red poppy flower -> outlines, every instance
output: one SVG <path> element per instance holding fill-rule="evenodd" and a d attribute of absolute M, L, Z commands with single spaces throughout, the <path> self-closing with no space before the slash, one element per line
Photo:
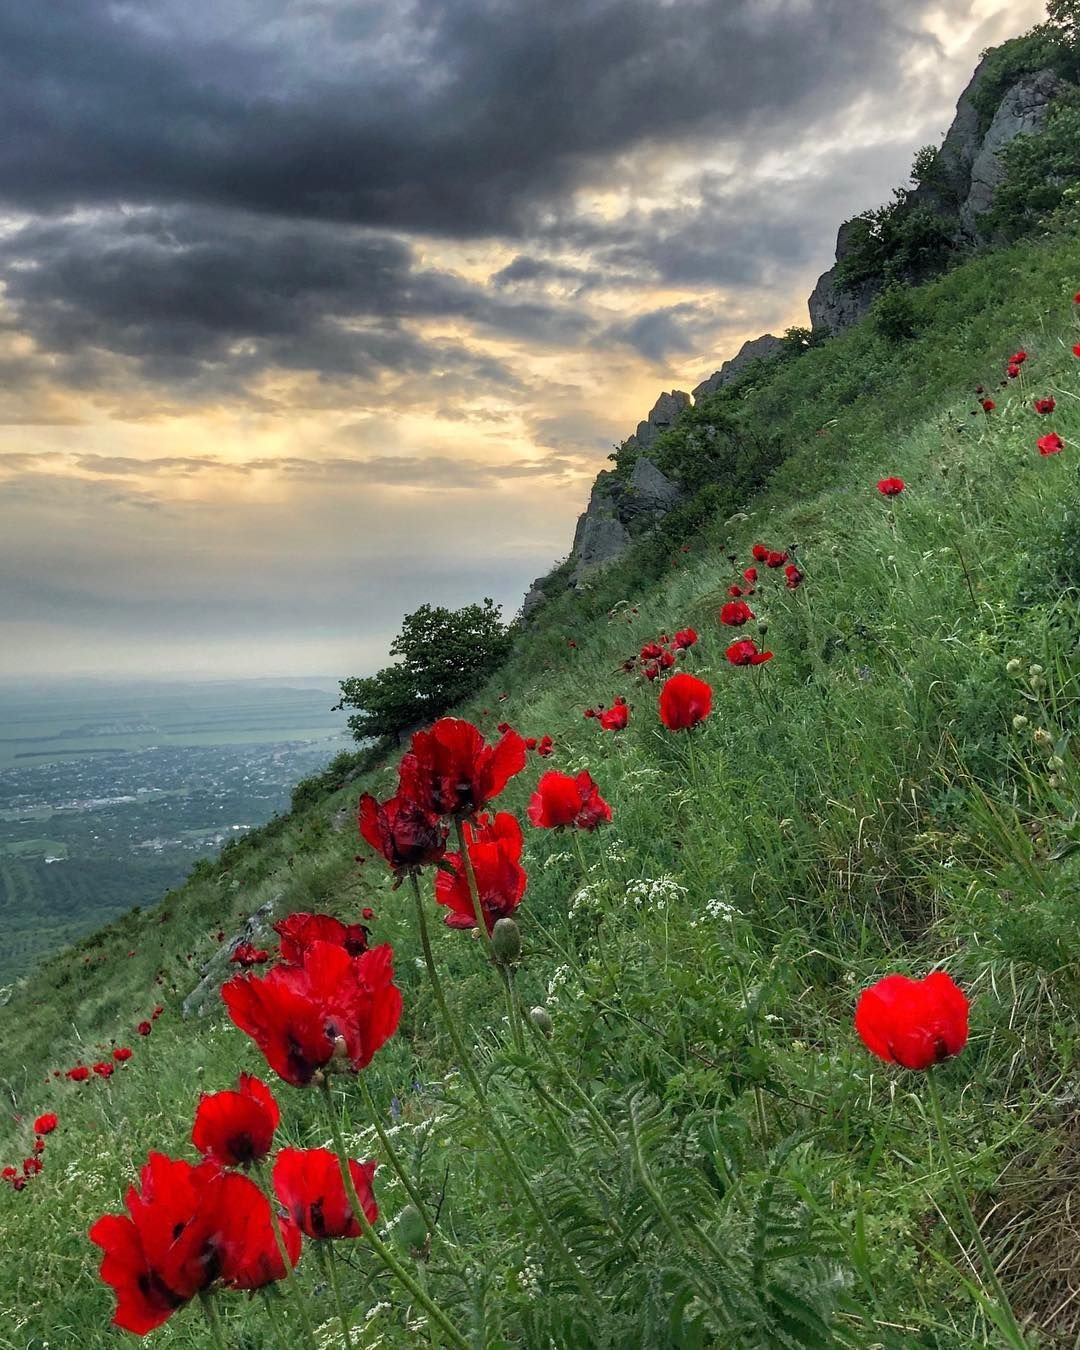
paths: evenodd
<path fill-rule="evenodd" d="M 760 543 L 755 543 L 751 550 L 752 555 L 755 560 L 759 562 L 763 562 L 767 560 L 770 551 L 767 547 Z"/>
<path fill-rule="evenodd" d="M 246 1167 L 265 1158 L 272 1148 L 274 1134 L 280 1119 L 279 1108 L 269 1088 L 258 1078 L 245 1073 L 240 1073 L 237 1091 L 225 1091 L 202 1095 L 196 1113 L 192 1133 L 192 1141 L 200 1153 L 223 1166 Z"/>
<path fill-rule="evenodd" d="M 665 685 L 660 696 L 659 711 L 662 724 L 670 730 L 691 729 L 710 715 L 712 700 L 712 689 L 707 683 L 685 672 L 672 677 Z"/>
<path fill-rule="evenodd" d="M 658 665 L 661 670 L 667 670 L 674 666 L 675 662 L 675 655 L 669 650 L 665 650 L 659 658 Z"/>
<path fill-rule="evenodd" d="M 49 1135 L 57 1129 L 59 1122 L 58 1116 L 54 1113 L 45 1113 L 38 1117 L 34 1123 L 34 1131 L 36 1135 L 41 1136 Z"/>
<path fill-rule="evenodd" d="M 504 721 L 499 723 L 498 722 L 496 729 L 499 734 L 503 734 L 512 729 L 511 728 L 510 724 Z M 505 695 L 501 695 L 500 698 L 505 698 Z"/>
<path fill-rule="evenodd" d="M 488 746 L 481 732 L 468 721 L 443 717 L 427 730 L 414 733 L 410 750 L 402 759 L 399 772 L 399 792 L 435 814 L 465 818 L 473 815 L 501 792 L 509 779 L 525 768 L 526 752 L 523 738 L 515 731 L 506 732 L 495 746 Z"/>
<path fill-rule="evenodd" d="M 368 921 L 374 920 L 375 916 L 375 911 L 370 907 L 364 907 L 361 912 L 361 916 L 363 920 Z"/>
<path fill-rule="evenodd" d="M 674 636 L 674 645 L 677 650 L 687 650 L 698 642 L 698 635 L 693 628 L 688 628 L 678 631 Z"/>
<path fill-rule="evenodd" d="M 519 863 L 524 843 L 521 828 L 514 816 L 508 813 L 498 813 L 492 818 L 480 816 L 476 829 L 466 824 L 464 832 L 484 917 L 489 933 L 498 919 L 509 916 L 519 905 L 527 886 L 527 875 Z M 435 882 L 435 900 L 450 910 L 445 919 L 448 926 L 456 928 L 473 928 L 477 926 L 468 880 L 460 853 L 450 853 L 446 859 L 453 871 L 438 871 Z"/>
<path fill-rule="evenodd" d="M 789 556 L 786 552 L 776 551 L 771 551 L 766 560 L 766 566 L 771 569 L 779 568 L 789 560 Z"/>
<path fill-rule="evenodd" d="M 601 797 L 597 786 L 588 772 L 583 771 L 575 777 L 552 771 L 542 776 L 529 802 L 528 815 L 532 825 L 542 828 L 556 828 L 572 826 L 589 831 L 612 819 L 611 807 Z"/>
<path fill-rule="evenodd" d="M 22 1170 L 24 1177 L 40 1174 L 43 1169 L 43 1164 L 39 1158 L 35 1156 L 31 1156 L 24 1159 L 22 1163 Z"/>
<path fill-rule="evenodd" d="M 530 737 L 525 739 L 525 746 L 528 751 L 534 751 L 537 747 L 537 738 L 533 737 Z"/>
<path fill-rule="evenodd" d="M 725 654 L 728 661 L 734 666 L 754 666 L 762 664 L 773 659 L 773 653 L 759 651 L 753 639 L 743 638 L 727 648 Z"/>
<path fill-rule="evenodd" d="M 11 1183 L 13 1187 L 16 1191 L 20 1191 L 24 1189 L 27 1183 L 25 1178 L 20 1176 L 16 1176 Z"/>
<path fill-rule="evenodd" d="M 1075 357 L 1080 358 L 1080 343 L 1073 345 L 1072 351 Z"/>
<path fill-rule="evenodd" d="M 317 940 L 301 952 L 299 964 L 278 965 L 265 976 L 239 975 L 222 985 L 221 995 L 232 1020 L 256 1042 L 273 1070 L 288 1083 L 303 1087 L 334 1058 L 336 1063 L 347 1061 L 358 1073 L 399 1026 L 402 1002 L 401 993 L 393 983 L 392 950 L 386 943 L 354 957 L 341 945 Z M 336 1054 L 335 1039 L 342 1039 L 344 1054 Z"/>
<path fill-rule="evenodd" d="M 617 731 L 624 729 L 628 725 L 629 717 L 629 709 L 624 698 L 616 698 L 614 705 L 600 716 L 599 723 L 604 730 Z"/>
<path fill-rule="evenodd" d="M 639 655 L 642 661 L 654 660 L 660 657 L 662 650 L 661 646 L 655 642 L 648 642 L 641 647 Z"/>
<path fill-rule="evenodd" d="M 439 861 L 445 853 L 447 830 L 437 816 L 400 794 L 380 804 L 371 794 L 365 793 L 360 797 L 358 820 L 360 833 L 367 843 L 385 858 L 400 880 L 405 874 Z"/>
<path fill-rule="evenodd" d="M 749 567 L 743 571 L 743 579 L 751 583 L 755 583 L 758 579 L 758 569 L 755 567 Z"/>
<path fill-rule="evenodd" d="M 1063 449 L 1065 444 L 1061 436 L 1056 431 L 1037 439 L 1037 447 L 1040 455 L 1044 457 L 1060 453 Z"/>
<path fill-rule="evenodd" d="M 645 678 L 651 682 L 655 680 L 659 674 L 659 667 L 655 664 L 649 664 L 643 668 L 642 673 Z"/>
<path fill-rule="evenodd" d="M 46 1146 L 44 1138 L 40 1138 L 35 1139 L 32 1150 L 35 1154 L 39 1154 L 43 1152 Z"/>
<path fill-rule="evenodd" d="M 727 593 L 729 597 L 736 598 L 741 597 L 744 593 L 743 588 L 736 584 L 733 584 L 728 587 Z"/>
<path fill-rule="evenodd" d="M 936 972 L 919 981 L 900 975 L 890 975 L 864 991 L 859 998 L 855 1016 L 855 1028 L 868 1049 L 883 1060 L 898 1063 L 909 1069 L 920 1070 L 962 1051 L 968 1038 L 968 1000 L 948 974 Z"/>
<path fill-rule="evenodd" d="M 1047 415 L 1053 413 L 1056 407 L 1056 401 L 1053 396 L 1035 399 L 1033 403 L 1034 410 L 1041 415 Z"/>
<path fill-rule="evenodd" d="M 990 413 L 996 408 L 996 404 L 994 400 L 989 398 L 985 398 L 980 401 L 980 405 L 985 413 Z"/>
<path fill-rule="evenodd" d="M 1020 366 L 1028 359 L 1028 353 L 1024 350 L 1020 350 L 1009 357 L 1009 363 L 1013 365 Z"/>
<path fill-rule="evenodd" d="M 550 735 L 544 735 L 540 740 L 536 746 L 536 752 L 539 756 L 544 758 L 549 757 L 554 753 L 554 743 Z"/>
<path fill-rule="evenodd" d="M 163 1323 L 182 1305 L 219 1282 L 235 1288 L 252 1290 L 285 1274 L 272 1231 L 269 1204 L 254 1183 L 238 1174 L 221 1172 L 214 1163 L 195 1165 L 152 1152 L 140 1176 L 140 1188 L 130 1187 L 125 1200 L 129 1215 L 107 1213 L 89 1229 L 89 1238 L 104 1251 L 99 1274 L 114 1289 L 118 1300 L 112 1323 L 143 1336 Z M 301 1236 L 289 1219 L 282 1222 L 284 1241 L 292 1264 L 299 1256 Z"/>
<path fill-rule="evenodd" d="M 13 1182 L 18 1176 L 18 1170 L 14 1167 L 9 1165 L 4 1167 L 0 1173 L 0 1178 L 6 1181 Z"/>
<path fill-rule="evenodd" d="M 877 489 L 882 496 L 891 497 L 898 496 L 905 488 L 905 484 L 903 479 L 898 477 L 890 477 L 880 480 L 877 484 Z"/>
<path fill-rule="evenodd" d="M 738 627 L 755 617 L 753 612 L 743 600 L 725 602 L 719 613 L 719 620 L 723 625 Z"/>
<path fill-rule="evenodd" d="M 591 707 L 584 710 L 583 715 L 585 719 L 592 719 L 596 717 L 596 710 Z"/>
<path fill-rule="evenodd" d="M 73 1082 L 84 1082 L 88 1080 L 90 1076 L 90 1070 L 86 1066 L 78 1065 L 66 1071 L 66 1077 Z"/>
<path fill-rule="evenodd" d="M 1075 303 L 1080 304 L 1080 292 L 1077 292 L 1073 298 Z"/>
<path fill-rule="evenodd" d="M 1006 374 L 1009 379 L 1014 379 L 1018 377 L 1020 373 L 1020 366 L 1014 363 L 1010 363 L 1007 367 Z"/>
<path fill-rule="evenodd" d="M 351 956 L 358 956 L 368 948 L 368 930 L 361 924 L 347 924 L 330 915 L 296 912 L 272 925 L 280 938 L 280 954 L 283 960 L 292 964 L 300 964 L 307 949 L 317 942 L 331 943 L 341 947 Z"/>
<path fill-rule="evenodd" d="M 278 1153 L 273 1170 L 273 1183 L 275 1194 L 301 1232 L 316 1240 L 360 1237 L 363 1230 L 346 1193 L 338 1157 L 328 1149 L 318 1148 L 305 1150 L 285 1148 Z M 366 1218 L 372 1225 L 378 1219 L 378 1211 L 371 1183 L 377 1166 L 374 1161 L 360 1163 L 349 1159 L 349 1170 Z"/>
<path fill-rule="evenodd" d="M 114 1071 L 115 1065 L 110 1061 L 96 1062 L 92 1067 L 94 1073 L 101 1077 L 106 1078 L 111 1077 Z"/>
<path fill-rule="evenodd" d="M 804 575 L 798 567 L 794 564 L 789 564 L 784 568 L 785 576 L 785 584 L 788 589 L 794 590 L 801 584 L 804 579 Z"/>
<path fill-rule="evenodd" d="M 130 1060 L 133 1054 L 132 1050 L 127 1046 L 115 1048 L 112 1053 L 113 1059 L 118 1062 L 124 1062 Z"/>
<path fill-rule="evenodd" d="M 145 1037 L 151 1035 L 152 1027 L 150 1021 L 144 1020 L 138 1024 L 136 1029 L 138 1034 Z"/>
<path fill-rule="evenodd" d="M 271 959 L 269 951 L 257 948 L 251 943 L 240 943 L 229 957 L 229 962 L 246 967 L 263 964 Z"/>

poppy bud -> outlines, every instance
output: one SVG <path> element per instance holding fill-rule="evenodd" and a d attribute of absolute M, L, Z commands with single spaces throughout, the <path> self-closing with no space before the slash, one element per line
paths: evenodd
<path fill-rule="evenodd" d="M 536 1006 L 529 1011 L 529 1019 L 532 1024 L 545 1038 L 550 1039 L 553 1032 L 553 1021 L 547 1009 L 542 1006 Z"/>
<path fill-rule="evenodd" d="M 1024 729 L 1028 726 L 1028 720 L 1026 716 L 1018 714 L 1012 720 L 1013 730 L 1020 731 Z"/>
<path fill-rule="evenodd" d="M 409 1203 L 401 1211 L 392 1227 L 393 1235 L 404 1248 L 414 1255 L 419 1255 L 424 1252 L 429 1238 L 427 1226 L 415 1205 Z"/>
<path fill-rule="evenodd" d="M 1064 761 L 1060 756 L 1054 755 L 1048 760 L 1048 765 L 1051 769 L 1056 771 L 1064 769 L 1065 766 Z"/>
<path fill-rule="evenodd" d="M 1005 669 L 1008 674 L 1016 674 L 1021 668 L 1021 661 L 1017 658 L 1011 658 L 1006 664 Z"/>
<path fill-rule="evenodd" d="M 1048 786 L 1053 790 L 1059 790 L 1063 785 L 1063 780 L 1057 775 L 1051 775 L 1048 781 Z"/>
<path fill-rule="evenodd" d="M 1037 728 L 1034 733 L 1034 739 L 1037 745 L 1046 748 L 1052 747 L 1054 742 L 1051 733 L 1044 728 Z"/>
<path fill-rule="evenodd" d="M 1039 664 L 1033 664 L 1029 666 L 1028 674 L 1033 679 L 1040 676 L 1044 673 L 1044 668 Z"/>
<path fill-rule="evenodd" d="M 767 620 L 761 619 L 757 625 L 757 630 L 762 636 L 766 635 L 769 629 L 769 624 Z"/>
<path fill-rule="evenodd" d="M 492 931 L 492 947 L 497 961 L 500 965 L 507 966 L 515 964 L 521 956 L 521 936 L 519 927 L 513 919 L 501 918 L 495 924 Z"/>

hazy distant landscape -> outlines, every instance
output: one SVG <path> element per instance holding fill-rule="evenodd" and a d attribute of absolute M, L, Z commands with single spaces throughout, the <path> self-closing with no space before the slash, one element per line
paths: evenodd
<path fill-rule="evenodd" d="M 206 682 L 0 684 L 0 919 L 6 936 L 0 955 L 0 982 L 18 976 L 37 959 L 135 905 L 151 905 L 184 879 L 194 863 L 287 807 L 292 786 L 353 742 L 343 731 L 344 715 L 329 711 L 336 699 L 336 681 L 317 679 Z"/>

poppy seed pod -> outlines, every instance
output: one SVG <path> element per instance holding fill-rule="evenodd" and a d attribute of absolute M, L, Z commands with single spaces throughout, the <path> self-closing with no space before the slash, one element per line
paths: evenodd
<path fill-rule="evenodd" d="M 429 1238 L 428 1228 L 415 1204 L 408 1204 L 402 1209 L 391 1230 L 394 1236 L 404 1248 L 413 1254 L 418 1255 L 424 1252 Z"/>
<path fill-rule="evenodd" d="M 1028 726 L 1028 718 L 1022 714 L 1018 714 L 1012 718 L 1012 725 L 1015 731 L 1020 731 L 1024 729 Z"/>
<path fill-rule="evenodd" d="M 767 620 L 761 619 L 757 625 L 757 630 L 761 636 L 765 636 L 768 632 L 769 628 L 769 624 Z"/>
<path fill-rule="evenodd" d="M 529 1011 L 529 1019 L 532 1024 L 546 1039 L 550 1039 L 553 1033 L 553 1021 L 547 1009 L 542 1006 L 536 1006 Z"/>
<path fill-rule="evenodd" d="M 1008 674 L 1017 674 L 1021 668 L 1022 662 L 1017 658 L 1011 658 L 1006 664 L 1005 669 Z"/>
<path fill-rule="evenodd" d="M 1049 748 L 1053 746 L 1054 742 L 1052 734 L 1044 728 L 1039 728 L 1035 729 L 1034 736 L 1035 743 L 1041 747 L 1045 748 Z"/>
<path fill-rule="evenodd" d="M 513 965 L 520 959 L 522 946 L 520 930 L 516 922 L 509 918 L 501 918 L 495 924 L 492 931 L 492 946 L 495 957 L 499 964 L 505 966 Z"/>

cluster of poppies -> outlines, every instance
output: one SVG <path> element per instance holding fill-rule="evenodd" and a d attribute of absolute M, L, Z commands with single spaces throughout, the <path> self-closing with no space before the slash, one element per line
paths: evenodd
<path fill-rule="evenodd" d="M 163 1324 L 192 1298 L 219 1289 L 254 1291 L 280 1281 L 300 1261 L 304 1237 L 317 1242 L 361 1237 L 362 1227 L 354 1215 L 337 1156 L 326 1149 L 280 1148 L 270 1168 L 272 1198 L 245 1173 L 254 1167 L 262 1177 L 280 1118 L 279 1106 L 267 1085 L 253 1075 L 241 1074 L 236 1089 L 201 1096 L 190 1137 L 202 1160 L 197 1163 L 152 1152 L 125 1201 L 127 1214 L 104 1214 L 89 1230 L 89 1238 L 104 1252 L 99 1273 L 116 1294 L 113 1324 L 142 1335 Z M 371 1185 L 376 1163 L 348 1161 L 352 1180 L 369 1224 L 379 1217 Z"/>
<path fill-rule="evenodd" d="M 678 631 L 671 637 L 666 633 L 660 634 L 658 638 L 644 643 L 636 656 L 627 658 L 622 665 L 623 671 L 628 674 L 639 673 L 649 682 L 653 682 L 664 672 L 671 670 L 682 655 L 696 645 L 699 640 L 697 633 L 691 626 Z"/>
<path fill-rule="evenodd" d="M 585 709 L 583 714 L 586 719 L 595 720 L 603 730 L 614 731 L 624 730 L 629 723 L 630 709 L 625 697 L 620 695 L 616 697 L 611 707 L 607 708 L 602 704 Z"/>
<path fill-rule="evenodd" d="M 0 1180 L 9 1185 L 16 1191 L 22 1191 L 31 1179 L 40 1174 L 44 1169 L 43 1156 L 46 1146 L 46 1138 L 58 1128 L 59 1120 L 57 1114 L 49 1112 L 38 1116 L 33 1123 L 34 1140 L 29 1153 L 18 1166 L 7 1165 L 0 1169 Z"/>
<path fill-rule="evenodd" d="M 1029 353 L 1022 349 L 1013 353 L 1007 361 L 1005 376 L 1000 382 L 1000 387 L 1007 387 L 1009 381 L 1020 377 L 1024 366 L 1029 361 Z M 1065 443 L 1060 434 L 1054 431 L 1038 437 L 1036 447 L 1041 457 L 1056 455 L 1064 449 Z M 1056 408 L 1056 399 L 1051 395 L 1032 398 L 1032 408 L 1038 416 L 1047 416 L 1053 414 Z M 988 396 L 983 386 L 979 384 L 975 391 L 982 411 L 988 415 L 997 407 L 995 401 Z M 1073 354 L 1080 359 L 1080 342 L 1073 347 Z"/>

